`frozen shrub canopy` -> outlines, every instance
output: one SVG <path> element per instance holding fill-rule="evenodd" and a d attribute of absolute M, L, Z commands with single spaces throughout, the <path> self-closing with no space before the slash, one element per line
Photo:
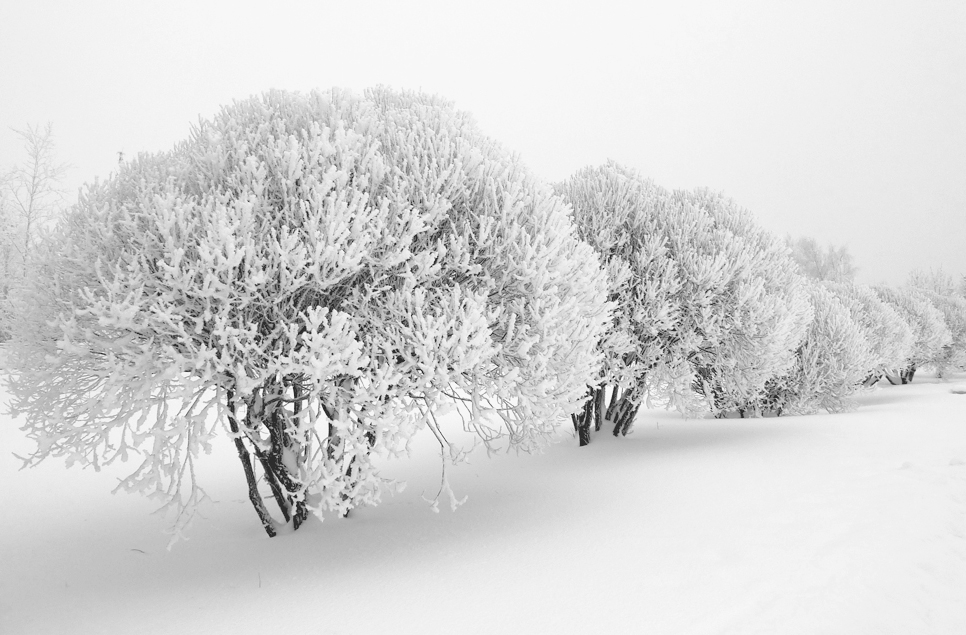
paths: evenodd
<path fill-rule="evenodd" d="M 879 297 L 898 311 L 905 321 L 913 330 L 915 341 L 911 354 L 907 361 L 907 366 L 913 369 L 924 364 L 930 363 L 940 355 L 943 348 L 952 342 L 952 337 L 941 312 L 937 309 L 925 298 L 911 288 L 897 288 L 885 286 L 872 287 Z"/>
<path fill-rule="evenodd" d="M 683 283 L 677 264 L 668 248 L 665 212 L 662 200 L 668 193 L 619 165 L 611 163 L 597 168 L 584 168 L 557 188 L 573 208 L 580 237 L 596 249 L 609 275 L 608 295 L 618 305 L 607 336 L 601 343 L 606 351 L 603 382 L 629 391 L 644 386 L 647 377 L 660 371 L 666 379 L 677 375 L 679 384 L 690 385 L 690 371 L 680 352 L 699 345 L 697 334 L 680 332 L 678 328 L 682 319 L 679 294 Z M 669 334 L 679 332 L 673 339 Z"/>
<path fill-rule="evenodd" d="M 951 370 L 966 368 L 966 298 L 961 292 L 963 287 L 958 286 L 954 278 L 946 274 L 942 270 L 925 272 L 916 270 L 910 274 L 909 285 L 935 308 L 939 310 L 950 333 L 951 341 L 929 362 L 935 365 L 941 377 Z"/>
<path fill-rule="evenodd" d="M 686 291 L 693 321 L 689 326 L 705 336 L 705 343 L 689 357 L 698 375 L 697 386 L 708 399 L 715 414 L 749 409 L 762 393 L 767 381 L 786 372 L 795 361 L 795 352 L 805 336 L 812 314 L 805 289 L 806 285 L 782 241 L 760 227 L 749 212 L 722 195 L 704 189 L 695 191 L 679 191 L 674 194 L 674 230 L 670 238 L 691 288 Z"/>
<path fill-rule="evenodd" d="M 141 464 L 120 486 L 158 496 L 179 511 L 176 530 L 184 528 L 202 494 L 192 467 L 221 427 L 228 430 L 238 452 L 256 511 L 268 535 L 328 510 L 342 514 L 358 504 L 378 502 L 381 482 L 370 456 L 400 451 L 415 431 L 427 425 L 439 437 L 445 462 L 457 454 L 433 414 L 443 402 L 457 402 L 466 424 L 490 444 L 503 437 L 516 447 L 531 448 L 580 405 L 587 385 L 598 378 L 600 358 L 596 345 L 607 320 L 606 277 L 593 250 L 576 239 L 566 205 L 447 101 L 377 88 L 360 97 L 334 90 L 303 95 L 276 91 L 236 103 L 194 129 L 190 139 L 171 152 L 126 163 L 112 180 L 92 186 L 57 233 L 48 266 L 23 302 L 13 348 L 12 407 L 25 415 L 28 434 L 38 443 L 31 464 L 53 455 L 94 465 L 137 454 Z M 260 471 L 284 520 L 269 515 L 255 474 Z"/>
<path fill-rule="evenodd" d="M 941 314 L 949 333 L 949 342 L 938 350 L 936 354 L 925 362 L 935 366 L 939 375 L 943 376 L 949 372 L 963 367 L 966 363 L 966 299 L 952 294 L 945 294 L 929 289 L 914 289 L 914 294 L 925 300 Z"/>
<path fill-rule="evenodd" d="M 878 379 L 885 375 L 894 375 L 907 366 L 915 345 L 915 336 L 912 329 L 895 308 L 879 298 L 874 289 L 866 285 L 851 283 L 825 283 L 825 285 L 849 310 L 853 319 L 860 328 L 870 347 L 871 363 L 868 374 L 871 379 Z"/>
<path fill-rule="evenodd" d="M 807 414 L 823 409 L 831 413 L 847 410 L 854 406 L 849 397 L 859 389 L 876 361 L 861 326 L 853 319 L 850 309 L 831 291 L 819 282 L 811 282 L 807 285 L 814 314 L 804 342 L 798 350 L 795 364 L 787 374 L 769 382 L 768 394 L 763 406 L 780 413 Z"/>
<path fill-rule="evenodd" d="M 800 279 L 783 243 L 757 227 L 749 214 L 731 201 L 711 192 L 668 192 L 628 169 L 612 163 L 580 171 L 557 188 L 572 206 L 581 237 L 597 250 L 611 277 L 610 295 L 618 307 L 604 346 L 608 360 L 604 383 L 626 391 L 622 397 L 637 406 L 645 396 L 688 413 L 709 407 L 716 413 L 737 409 L 758 398 L 768 378 L 788 371 L 811 314 Z M 620 408 L 607 408 L 607 419 L 622 415 Z M 616 422 L 625 431 L 631 422 Z"/>

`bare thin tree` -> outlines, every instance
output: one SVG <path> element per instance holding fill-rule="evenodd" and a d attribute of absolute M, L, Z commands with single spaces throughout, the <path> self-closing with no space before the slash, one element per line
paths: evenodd
<path fill-rule="evenodd" d="M 14 131 L 22 141 L 26 156 L 25 160 L 9 169 L 0 181 L 0 219 L 3 243 L 0 247 L 0 266 L 7 282 L 15 275 L 25 276 L 29 268 L 29 261 L 43 228 L 48 225 L 62 206 L 64 195 L 61 185 L 62 179 L 70 165 L 55 161 L 55 147 L 51 123 L 42 126 L 30 125 L 23 129 Z"/>
<path fill-rule="evenodd" d="M 803 274 L 810 278 L 820 281 L 839 282 L 849 282 L 853 281 L 858 268 L 854 265 L 853 259 L 846 246 L 837 247 L 830 245 L 824 248 L 819 245 L 815 239 L 810 237 L 793 239 L 789 236 L 785 239 L 791 251 L 791 256 L 799 266 Z"/>

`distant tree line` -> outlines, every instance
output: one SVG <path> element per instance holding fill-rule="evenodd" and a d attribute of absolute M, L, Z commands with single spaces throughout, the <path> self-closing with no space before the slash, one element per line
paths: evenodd
<path fill-rule="evenodd" d="M 36 261 L 36 249 L 46 233 L 63 210 L 64 199 L 61 183 L 69 165 L 55 161 L 55 148 L 52 125 L 48 123 L 43 127 L 30 125 L 14 132 L 22 144 L 25 160 L 0 173 L 0 341 L 8 337 L 5 325 L 6 304 L 12 288 L 23 285 Z"/>
<path fill-rule="evenodd" d="M 185 530 L 204 494 L 193 467 L 221 432 L 234 447 L 254 510 L 268 536 L 296 529 L 312 514 L 347 515 L 355 506 L 377 503 L 385 486 L 373 458 L 401 453 L 415 433 L 428 428 L 440 443 L 443 473 L 438 498 L 459 505 L 446 476 L 463 451 L 450 440 L 453 424 L 474 432 L 488 448 L 538 448 L 568 420 L 582 446 L 605 426 L 614 435 L 627 435 L 641 407 L 671 408 L 691 416 L 774 416 L 849 409 L 855 392 L 882 379 L 905 384 L 925 365 L 944 375 L 966 365 L 966 299 L 963 286 L 940 272 L 916 273 L 904 287 L 871 287 L 854 283 L 855 268 L 847 250 L 771 236 L 738 204 L 714 191 L 669 191 L 616 162 L 582 169 L 561 184 L 543 184 L 510 152 L 481 132 L 469 115 L 433 96 L 375 87 L 361 95 L 335 90 L 302 94 L 275 91 L 227 106 L 172 150 L 123 162 L 112 178 L 90 185 L 47 233 L 34 233 L 28 184 L 31 171 L 56 178 L 43 132 L 23 137 L 40 148 L 31 165 L 5 179 L 4 218 L 18 218 L 19 229 L 3 238 L 11 246 L 4 280 L 21 279 L 5 296 L 10 404 L 37 445 L 27 465 L 54 455 L 95 467 L 134 457 L 138 466 L 118 487 L 155 495 L 176 511 L 175 533 Z"/>

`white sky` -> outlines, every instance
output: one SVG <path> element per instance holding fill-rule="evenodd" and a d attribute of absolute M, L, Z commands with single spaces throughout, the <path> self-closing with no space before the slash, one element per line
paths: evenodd
<path fill-rule="evenodd" d="M 340 86 L 359 90 L 378 83 L 439 93 L 475 115 L 484 131 L 503 142 L 548 181 L 561 180 L 578 168 L 612 158 L 637 169 L 667 187 L 709 186 L 734 198 L 771 230 L 849 247 L 860 267 L 860 281 L 900 283 L 913 268 L 944 268 L 949 274 L 966 274 L 966 3 L 961 0 L 811 0 L 799 3 L 762 1 L 562 2 L 359 1 L 268 2 L 7 0 L 0 9 L 0 167 L 21 159 L 13 127 L 52 121 L 60 158 L 75 165 L 66 184 L 71 191 L 116 167 L 117 155 L 166 149 L 187 136 L 190 122 L 213 115 L 221 105 L 272 88 L 303 90 Z"/>

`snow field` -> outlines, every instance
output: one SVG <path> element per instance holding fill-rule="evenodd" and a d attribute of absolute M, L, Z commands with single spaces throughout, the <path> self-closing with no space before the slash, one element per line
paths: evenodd
<path fill-rule="evenodd" d="M 685 420 L 673 412 L 642 411 L 632 435 L 619 440 L 602 431 L 583 449 L 571 437 L 535 456 L 473 454 L 450 474 L 455 493 L 469 498 L 454 514 L 445 503 L 435 515 L 424 500 L 438 489 L 439 467 L 431 434 L 418 434 L 411 458 L 385 463 L 384 474 L 409 481 L 406 490 L 375 507 L 354 510 L 349 518 L 312 522 L 297 533 L 268 540 L 247 501 L 243 476 L 227 439 L 200 463 L 211 499 L 185 541 L 166 551 L 165 518 L 151 514 L 152 502 L 136 496 L 109 493 L 121 471 L 66 470 L 56 461 L 22 472 L 10 452 L 29 448 L 12 419 L 0 419 L 0 477 L 4 482 L 0 526 L 0 633 L 235 633 L 285 627 L 309 633 L 906 633 L 966 633 L 966 399 L 962 374 L 949 383 L 917 375 L 914 385 L 880 387 L 859 397 L 860 409 L 850 413 L 773 419 Z"/>

